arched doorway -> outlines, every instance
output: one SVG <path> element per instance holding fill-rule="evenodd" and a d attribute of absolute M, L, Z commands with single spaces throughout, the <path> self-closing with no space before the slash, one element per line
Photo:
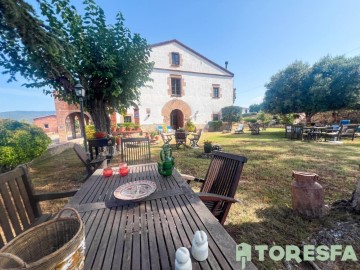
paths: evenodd
<path fill-rule="evenodd" d="M 171 125 L 173 129 L 177 130 L 180 127 L 184 127 L 184 115 L 182 111 L 178 109 L 174 109 L 176 110 L 172 110 L 170 114 L 170 125 Z"/>
<path fill-rule="evenodd" d="M 69 140 L 78 138 L 83 136 L 82 132 L 81 121 L 81 114 L 78 112 L 73 112 L 66 116 L 65 121 L 66 133 L 68 141 Z M 84 115 L 85 121 L 85 125 L 88 125 L 89 123 L 89 118 L 85 113 Z"/>

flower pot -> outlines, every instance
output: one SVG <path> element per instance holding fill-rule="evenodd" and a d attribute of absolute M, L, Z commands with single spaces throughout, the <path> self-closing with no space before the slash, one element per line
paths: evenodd
<path fill-rule="evenodd" d="M 125 130 L 125 128 L 123 127 L 121 127 L 117 130 L 120 132 L 124 132 Z"/>
<path fill-rule="evenodd" d="M 212 144 L 204 144 L 204 152 L 207 153 L 211 153 L 212 151 Z"/>
<path fill-rule="evenodd" d="M 95 138 L 99 139 L 102 138 L 106 137 L 107 133 L 106 135 L 106 132 L 95 132 L 94 134 Z"/>

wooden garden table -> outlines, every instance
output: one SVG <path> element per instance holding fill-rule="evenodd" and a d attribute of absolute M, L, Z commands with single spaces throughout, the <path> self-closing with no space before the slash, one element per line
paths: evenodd
<path fill-rule="evenodd" d="M 165 178 L 157 173 L 157 164 L 153 163 L 133 166 L 129 166 L 130 172 L 127 176 L 123 177 L 116 173 L 109 178 L 103 177 L 101 169 L 97 170 L 83 185 L 67 206 L 73 207 L 79 211 L 85 225 L 86 241 L 86 250 L 85 269 L 169 269 L 174 269 L 175 259 L 175 253 L 178 247 L 190 247 L 195 230 L 202 230 L 207 233 L 209 244 L 209 258 L 201 263 L 192 259 L 194 269 L 241 269 L 241 263 L 237 261 L 235 255 L 236 243 L 182 178 L 175 168 L 171 177 Z M 138 202 L 121 201 L 114 198 L 113 192 L 120 184 L 137 180 L 151 180 L 156 183 L 157 189 L 152 195 Z M 257 269 L 252 263 L 247 262 L 246 269 Z"/>

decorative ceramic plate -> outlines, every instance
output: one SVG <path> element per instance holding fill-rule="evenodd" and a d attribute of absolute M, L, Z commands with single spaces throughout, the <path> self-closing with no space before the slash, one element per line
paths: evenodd
<path fill-rule="evenodd" d="M 138 181 L 130 182 L 122 185 L 117 188 L 114 192 L 114 196 L 118 199 L 123 200 L 136 200 L 144 198 L 152 194 L 156 189 L 156 183 L 152 181 L 146 180 L 140 180 Z"/>

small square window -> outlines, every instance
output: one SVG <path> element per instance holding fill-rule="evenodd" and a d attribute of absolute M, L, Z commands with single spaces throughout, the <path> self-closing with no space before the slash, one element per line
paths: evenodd
<path fill-rule="evenodd" d="M 49 128 L 49 124 L 44 124 L 44 128 L 47 129 Z"/>
<path fill-rule="evenodd" d="M 171 84 L 172 92 L 172 96 L 181 96 L 181 79 L 179 78 L 171 78 Z"/>
<path fill-rule="evenodd" d="M 172 65 L 174 65 L 179 66 L 180 64 L 180 57 L 179 53 L 173 52 L 172 53 L 172 62 L 171 60 Z"/>
<path fill-rule="evenodd" d="M 132 116 L 124 116 L 124 122 L 132 122 L 131 119 L 132 121 L 131 117 Z"/>
<path fill-rule="evenodd" d="M 213 119 L 211 120 L 215 121 L 219 121 L 219 114 L 213 114 L 212 117 L 213 115 Z"/>
<path fill-rule="evenodd" d="M 213 98 L 219 98 L 219 87 L 213 87 Z"/>

